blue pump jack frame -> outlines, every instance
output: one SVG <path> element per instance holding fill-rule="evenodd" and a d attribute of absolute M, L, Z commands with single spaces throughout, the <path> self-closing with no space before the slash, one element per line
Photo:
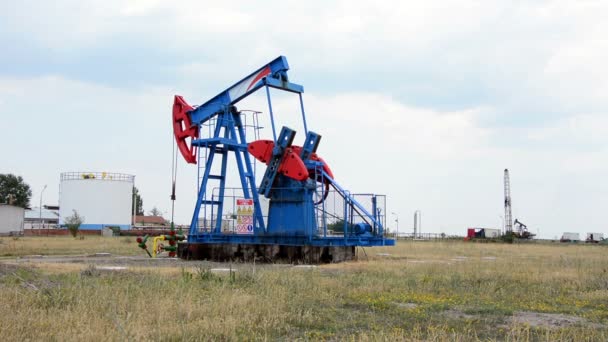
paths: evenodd
<path fill-rule="evenodd" d="M 375 206 L 374 196 L 372 214 L 367 210 L 323 171 L 319 171 L 323 180 L 328 182 L 345 199 L 345 223 L 344 236 L 326 236 L 326 226 L 323 235 L 317 235 L 313 196 L 315 180 L 299 182 L 278 174 L 278 168 L 269 166 L 265 173 L 260 189 L 256 187 L 255 176 L 248 151 L 244 125 L 235 104 L 265 86 L 275 148 L 273 152 L 274 159 L 280 160 L 283 150 L 291 145 L 295 133 L 284 126 L 277 140 L 274 116 L 269 87 L 298 94 L 306 138 L 301 157 L 308 167 L 321 169 L 315 163 L 307 158 L 316 150 L 320 136 L 308 130 L 302 97 L 303 86 L 289 82 L 287 74 L 289 68 L 285 56 L 280 56 L 188 113 L 193 124 L 200 126 L 215 117 L 215 126 L 212 137 L 192 140 L 192 145 L 209 150 L 188 236 L 188 243 L 213 244 L 272 244 L 296 246 L 308 245 L 313 246 L 394 246 L 394 240 L 385 238 L 382 225 Z M 226 176 L 228 157 L 233 152 L 235 156 L 244 198 L 253 200 L 254 205 L 253 220 L 253 234 L 247 235 L 222 233 L 221 228 L 224 206 L 224 197 L 226 186 Z M 371 231 L 358 234 L 348 231 L 346 224 L 348 215 L 347 206 L 358 213 L 360 217 L 365 217 Z M 210 218 L 213 225 L 209 231 L 198 231 L 198 220 L 202 205 L 209 205 L 217 207 L 216 219 Z M 297 203 L 283 203 L 273 208 L 273 194 L 281 190 L 274 188 L 277 182 L 283 185 L 287 184 L 289 194 L 296 193 Z M 270 198 L 271 212 L 282 211 L 284 219 L 269 219 L 266 227 L 259 200 L 260 194 Z M 219 195 L 209 199 L 206 192 L 210 181 L 219 181 Z M 210 174 L 216 157 L 221 158 L 220 174 Z"/>

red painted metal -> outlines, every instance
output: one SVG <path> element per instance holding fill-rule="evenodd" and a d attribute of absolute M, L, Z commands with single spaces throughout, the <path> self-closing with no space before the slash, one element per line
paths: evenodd
<path fill-rule="evenodd" d="M 178 147 L 182 155 L 187 162 L 192 164 L 196 164 L 196 149 L 192 146 L 191 141 L 199 137 L 199 130 L 197 125 L 193 125 L 188 114 L 193 109 L 180 95 L 175 95 L 173 107 L 173 126 L 175 139 Z M 190 144 L 188 141 L 190 138 Z"/>
<path fill-rule="evenodd" d="M 320 157 L 315 153 L 312 153 L 309 158 L 311 160 L 321 162 L 323 165 L 323 170 L 333 179 L 334 177 L 332 172 L 327 163 Z M 302 147 L 298 146 L 293 146 L 291 147 L 295 150 L 293 151 L 299 155 L 300 155 Z"/>
<path fill-rule="evenodd" d="M 258 140 L 248 144 L 248 150 L 250 154 L 263 163 L 268 164 L 272 156 L 272 151 L 274 147 L 274 142 L 271 140 Z"/>
<path fill-rule="evenodd" d="M 266 66 L 263 70 L 259 72 L 256 76 L 250 83 L 247 89 L 248 92 L 258 81 L 267 76 L 271 73 L 271 71 L 270 66 Z"/>
<path fill-rule="evenodd" d="M 285 150 L 284 156 L 279 167 L 278 172 L 286 176 L 299 181 L 304 181 L 309 177 L 309 173 L 304 163 L 298 154 L 294 152 L 293 148 L 290 147 Z"/>
<path fill-rule="evenodd" d="M 279 166 L 278 172 L 288 177 L 301 181 L 305 180 L 309 177 L 309 173 L 304 163 L 299 156 L 299 154 L 294 152 L 293 146 L 287 148 Z M 272 140 L 258 140 L 248 144 L 248 150 L 250 154 L 263 163 L 267 164 L 271 161 L 274 143 Z"/>
<path fill-rule="evenodd" d="M 302 172 L 301 168 L 304 163 L 299 157 L 301 153 L 302 147 L 293 145 L 288 149 L 278 171 L 283 174 L 294 179 L 301 180 L 305 180 L 311 173 L 309 170 Z M 248 144 L 248 150 L 250 154 L 263 163 L 268 164 L 272 156 L 272 152 L 274 147 L 274 142 L 271 140 L 258 140 Z M 309 156 L 310 160 L 321 162 L 323 165 L 323 170 L 333 179 L 334 177 L 332 171 L 324 160 L 315 153 L 314 153 Z M 288 154 L 297 157 L 298 162 L 289 162 L 287 156 Z M 289 166 L 283 166 L 286 161 L 290 163 Z M 306 173 L 306 177 L 302 176 Z M 303 170 L 306 170 L 305 165 Z M 294 159 L 291 156 L 290 159 Z M 299 164 L 300 161 L 302 165 Z"/>

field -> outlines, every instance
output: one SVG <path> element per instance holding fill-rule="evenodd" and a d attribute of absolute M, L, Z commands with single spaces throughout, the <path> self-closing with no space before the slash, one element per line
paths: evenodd
<path fill-rule="evenodd" d="M 145 259 L 132 238 L 107 238 L 87 237 L 83 240 L 61 237 L 0 238 L 0 331 L 4 341 L 39 340 L 413 340 L 467 341 L 476 340 L 577 340 L 608 341 L 608 246 L 545 244 L 513 244 L 407 241 L 400 241 L 397 247 L 359 249 L 359 261 L 310 267 L 284 265 L 226 264 Z M 98 252 L 113 253 L 110 257 L 89 256 Z M 121 266 L 127 269 L 110 269 L 106 266 Z M 44 253 L 44 258 L 26 256 Z M 51 255 L 73 255 L 69 257 L 55 257 Z"/>

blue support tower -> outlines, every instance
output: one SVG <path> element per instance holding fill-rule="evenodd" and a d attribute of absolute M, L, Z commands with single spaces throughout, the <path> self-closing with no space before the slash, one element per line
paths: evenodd
<path fill-rule="evenodd" d="M 280 56 L 198 107 L 190 107 L 180 96 L 176 96 L 173 108 L 173 122 L 176 141 L 180 151 L 188 162 L 194 163 L 197 149 L 200 157 L 204 152 L 205 159 L 201 161 L 202 177 L 187 242 L 179 246 L 178 253 L 182 258 L 207 258 L 220 260 L 238 258 L 247 260 L 257 258 L 268 260 L 283 259 L 312 262 L 349 260 L 355 257 L 355 246 L 391 246 L 396 242 L 384 236 L 384 196 L 371 194 L 355 195 L 348 192 L 335 181 L 327 163 L 315 153 L 322 137 L 318 133 L 308 131 L 302 98 L 303 87 L 289 82 L 287 74 L 289 68 L 285 57 Z M 266 89 L 273 140 L 248 141 L 242 113 L 236 108 L 236 104 L 262 87 Z M 302 146 L 293 145 L 296 131 L 283 126 L 277 138 L 269 88 L 298 94 L 306 138 Z M 240 181 L 238 209 L 235 209 L 234 198 L 226 194 L 232 190 L 226 183 L 229 156 L 234 155 Z M 257 188 L 252 157 L 268 165 Z M 226 230 L 227 217 L 238 220 L 238 229 Z M 209 135 L 200 137 L 203 127 L 209 127 Z M 261 205 L 260 197 L 267 198 L 267 209 Z M 365 206 L 359 201 L 362 196 L 369 201 Z M 226 208 L 232 203 L 231 211 Z"/>

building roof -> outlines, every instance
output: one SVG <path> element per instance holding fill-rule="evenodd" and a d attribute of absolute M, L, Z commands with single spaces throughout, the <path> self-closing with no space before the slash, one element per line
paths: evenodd
<path fill-rule="evenodd" d="M 165 219 L 161 216 L 154 216 L 136 215 L 135 218 L 135 223 L 138 224 L 160 224 L 164 225 L 165 223 Z"/>
<path fill-rule="evenodd" d="M 58 211 L 44 209 L 44 207 L 41 211 L 39 207 L 35 207 L 30 209 L 25 210 L 25 219 L 28 220 L 39 220 L 41 215 L 43 220 L 57 220 L 59 219 L 59 215 Z"/>

